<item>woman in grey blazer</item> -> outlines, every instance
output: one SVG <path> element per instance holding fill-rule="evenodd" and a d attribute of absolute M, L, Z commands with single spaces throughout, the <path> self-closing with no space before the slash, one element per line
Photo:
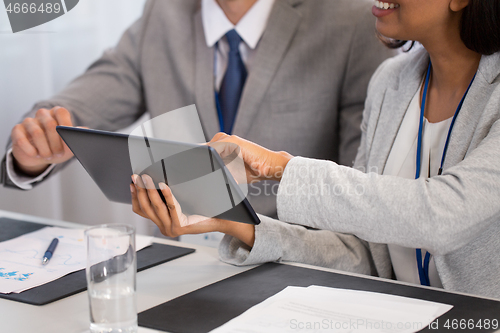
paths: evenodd
<path fill-rule="evenodd" d="M 500 124 L 500 2 L 495 0 L 400 0 L 396 2 L 376 2 L 373 9 L 379 33 L 394 41 L 417 40 L 423 47 L 388 60 L 379 67 L 369 85 L 362 126 L 363 135 L 354 168 L 341 167 L 334 162 L 295 157 L 283 152 L 273 152 L 237 137 L 218 133 L 211 143 L 219 150 L 226 143 L 237 144 L 248 167 L 247 176 L 249 181 L 272 179 L 280 181 L 277 201 L 280 220 L 315 228 L 357 235 L 360 247 L 368 248 L 368 271 L 374 275 L 492 297 L 500 298 Z M 219 230 L 230 235 L 221 246 L 221 255 L 224 260 L 235 263 L 251 263 L 271 257 L 279 245 L 265 242 L 265 236 L 260 237 L 253 226 L 212 219 L 193 225 L 181 227 L 174 200 L 169 189 L 162 185 L 168 206 L 163 205 L 156 191 L 146 191 L 138 185 L 134 194 L 136 211 L 148 211 L 168 235 Z M 400 47 L 405 42 L 386 42 Z"/>

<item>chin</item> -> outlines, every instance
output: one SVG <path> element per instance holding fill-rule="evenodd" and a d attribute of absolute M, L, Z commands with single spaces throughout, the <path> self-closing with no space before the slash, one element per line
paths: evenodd
<path fill-rule="evenodd" d="M 397 33 L 396 29 L 392 28 L 388 25 L 383 23 L 378 21 L 377 19 L 376 29 L 378 33 L 384 37 L 389 39 L 400 40 L 407 40 L 403 38 L 402 38 L 401 34 Z"/>

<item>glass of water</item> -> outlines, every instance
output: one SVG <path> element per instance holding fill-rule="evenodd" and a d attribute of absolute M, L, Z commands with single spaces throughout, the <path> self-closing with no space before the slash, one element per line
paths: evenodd
<path fill-rule="evenodd" d="M 137 333 L 136 284 L 136 271 L 135 228 L 125 225 L 100 225 L 90 228 L 85 231 L 87 246 L 87 259 L 86 274 L 90 307 L 90 333 Z"/>

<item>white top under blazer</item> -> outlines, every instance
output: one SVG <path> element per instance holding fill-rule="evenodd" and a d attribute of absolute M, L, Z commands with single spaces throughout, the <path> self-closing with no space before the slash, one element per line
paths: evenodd
<path fill-rule="evenodd" d="M 416 160 L 418 137 L 420 110 L 421 105 L 420 101 L 421 87 L 414 96 L 404 117 L 386 164 L 383 174 L 401 177 L 411 179 L 415 178 L 416 168 Z M 437 123 L 431 123 L 424 117 L 424 122 L 422 140 L 421 170 L 420 177 L 425 178 L 429 178 L 438 174 L 439 169 L 448 131 L 451 125 L 452 117 Z M 416 249 L 389 244 L 388 247 L 393 267 L 397 280 L 416 284 L 420 284 L 416 256 Z M 430 286 L 443 288 L 433 258 L 432 253 L 429 265 L 429 272 Z M 422 257 L 425 257 L 426 250 L 422 248 Z"/>

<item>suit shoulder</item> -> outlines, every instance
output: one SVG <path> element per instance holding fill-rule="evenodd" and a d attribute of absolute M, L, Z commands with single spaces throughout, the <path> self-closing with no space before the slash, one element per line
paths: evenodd
<path fill-rule="evenodd" d="M 372 5 L 371 1 L 359 0 L 303 0 L 301 11 L 305 20 L 308 24 L 319 28 L 329 30 L 336 34 L 340 33 L 345 34 L 352 34 L 357 28 L 375 35 L 375 19 L 371 11 Z"/>
<path fill-rule="evenodd" d="M 347 16 L 348 19 L 357 18 L 364 16 L 369 13 L 371 16 L 371 9 L 373 5 L 373 0 L 314 0 L 312 1 L 304 1 L 305 3 L 312 11 L 319 12 L 329 15 L 334 15 L 331 19 L 339 19 L 342 17 L 337 15 L 341 13 L 343 17 Z"/>
<path fill-rule="evenodd" d="M 172 16 L 191 16 L 201 8 L 201 4 L 200 0 L 171 0 L 167 1 L 163 0 L 148 0 L 146 4 L 146 11 L 149 7 L 153 14 L 159 15 Z"/>

